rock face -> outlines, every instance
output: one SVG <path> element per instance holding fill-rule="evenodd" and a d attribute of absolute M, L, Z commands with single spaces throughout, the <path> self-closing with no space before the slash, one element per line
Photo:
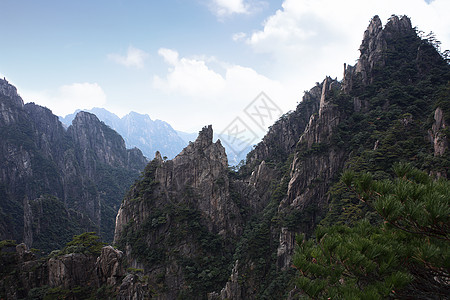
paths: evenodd
<path fill-rule="evenodd" d="M 227 255 L 221 247 L 226 247 L 223 241 L 236 239 L 242 231 L 242 220 L 237 206 L 230 195 L 227 159 L 224 148 L 219 141 L 212 143 L 213 135 L 212 126 L 202 128 L 195 142 L 191 143 L 172 160 L 164 161 L 158 152 L 153 161 L 146 167 L 144 178 L 134 186 L 124 200 L 117 215 L 116 222 L 115 242 L 123 249 L 128 260 L 133 267 L 143 269 L 153 283 L 153 289 L 158 290 L 160 299 L 172 299 L 181 295 L 190 295 L 195 285 L 199 289 L 206 288 L 216 280 L 223 282 L 222 278 L 209 279 L 211 282 L 196 281 L 205 274 L 196 274 L 193 265 L 207 263 L 209 259 L 199 261 L 202 256 L 213 257 Z M 210 267 L 211 273 L 223 257 L 217 257 Z"/>
<path fill-rule="evenodd" d="M 88 255 L 77 253 L 72 253 L 60 257 L 48 259 L 48 271 L 49 269 L 48 279 L 49 285 L 53 287 L 62 287 L 66 289 L 72 289 L 78 286 L 82 286 L 87 285 L 93 274 L 95 263 L 95 258 Z"/>
<path fill-rule="evenodd" d="M 442 109 L 439 107 L 435 109 L 434 118 L 434 122 L 432 128 L 429 132 L 431 142 L 433 143 L 434 151 L 434 156 L 442 156 L 448 149 L 448 141 L 443 132 L 448 126 L 444 118 Z"/>
<path fill-rule="evenodd" d="M 96 298 L 139 299 L 297 299 L 300 293 L 291 280 L 299 274 L 291 266 L 297 235 L 312 236 L 317 225 L 349 224 L 364 217 L 373 218 L 370 209 L 364 208 L 339 182 L 340 173 L 347 168 L 357 172 L 371 172 L 378 178 L 389 178 L 393 162 L 410 161 L 420 168 L 441 176 L 448 175 L 448 126 L 447 122 L 450 66 L 429 42 L 420 39 L 415 33 L 408 18 L 392 16 L 384 28 L 378 16 L 372 19 L 362 41 L 360 58 L 355 66 L 345 66 L 343 82 L 327 77 L 306 93 L 295 111 L 287 113 L 274 124 L 264 138 L 247 157 L 247 163 L 236 173 L 228 169 L 227 157 L 220 141 L 214 142 L 211 125 L 203 128 L 196 139 L 171 160 L 163 159 L 159 151 L 126 195 L 117 214 L 114 241 L 117 248 L 105 247 L 99 257 L 94 259 L 79 254 L 53 257 L 47 263 L 36 265 L 24 244 L 16 249 L 22 277 L 14 279 L 30 291 L 39 285 L 50 285 L 50 273 L 53 284 L 63 287 L 81 284 L 93 286 L 100 291 Z M 140 157 L 138 152 L 129 151 L 125 154 L 117 150 L 124 142 L 110 137 L 112 133 L 102 127 L 92 130 L 97 121 L 91 114 L 82 113 L 67 131 L 51 131 L 56 137 L 60 134 L 76 145 L 61 156 L 57 150 L 51 157 L 63 157 L 70 174 L 84 173 L 95 177 L 106 165 L 118 167 L 139 165 L 134 160 Z M 43 212 L 58 205 L 58 198 L 42 196 L 23 200 L 24 227 L 48 231 Z M 16 174 L 8 183 L 16 183 L 37 171 L 32 166 L 34 151 L 26 156 L 10 150 Z M 29 118 L 20 109 L 20 101 L 15 105 L 5 106 L 3 123 Z M 78 207 L 94 212 L 103 207 L 94 193 L 88 202 Z M 13 299 L 27 296 L 17 294 L 17 287 L 4 280 L 0 287 Z M 30 144 L 51 145 L 53 138 L 31 135 Z M 66 177 L 62 180 L 44 173 L 41 177 L 44 182 L 67 182 Z M 67 205 L 81 205 L 66 196 Z M 87 270 L 76 266 L 73 261 L 90 266 Z M 60 223 L 73 216 L 72 212 L 61 217 Z M 98 218 L 99 214 L 90 214 L 85 216 L 89 220 Z M 31 195 L 36 196 L 32 187 L 24 185 Z M 30 132 L 46 131 L 39 128 L 33 125 Z M 24 278 L 31 278 L 33 283 L 27 285 Z M 0 218 L 0 227 L 9 225 Z M 36 211 L 42 212 L 39 218 L 33 217 Z M 66 195 L 64 184 L 60 195 Z M 87 279 L 78 275 L 85 272 Z"/>
<path fill-rule="evenodd" d="M 103 108 L 95 108 L 85 111 L 96 115 L 102 121 L 120 134 L 125 141 L 127 147 L 132 148 L 136 147 L 140 149 L 146 157 L 151 158 L 156 151 L 160 151 L 162 155 L 171 158 L 175 157 L 183 148 L 186 144 L 184 140 L 178 136 L 177 132 L 166 122 L 159 120 L 153 120 L 147 115 L 131 112 L 121 118 Z M 66 126 L 70 126 L 79 111 L 60 119 Z"/>
<path fill-rule="evenodd" d="M 73 253 L 38 259 L 28 248 L 25 244 L 19 244 L 14 251 L 2 251 L 0 258 L 3 268 L 0 274 L 0 296 L 10 300 L 21 299 L 32 297 L 42 298 L 46 295 L 59 298 L 84 299 L 90 295 L 100 299 L 144 299 L 149 297 L 149 293 L 145 285 L 136 274 L 125 273 L 124 266 L 123 253 L 110 246 L 103 247 L 98 257 L 92 254 Z"/>
<path fill-rule="evenodd" d="M 324 211 L 328 203 L 326 194 L 332 180 L 341 170 L 343 166 L 345 156 L 345 152 L 337 147 L 330 147 L 333 131 L 340 122 L 342 115 L 338 108 L 327 101 L 328 95 L 335 89 L 339 89 L 340 85 L 337 81 L 327 77 L 322 84 L 322 93 L 320 99 L 320 107 L 317 115 L 312 114 L 310 120 L 298 142 L 298 150 L 294 157 L 292 164 L 288 189 L 286 198 L 280 204 L 279 211 L 286 211 L 293 210 L 302 212 L 307 208 L 317 212 Z M 307 223 L 313 226 L 316 222 L 316 215 L 312 212 L 310 219 Z M 301 230 L 309 231 L 305 227 Z M 313 189 L 310 187 L 316 182 Z M 292 248 L 286 250 L 292 252 Z"/>
<path fill-rule="evenodd" d="M 0 158 L 2 162 L 0 166 L 0 194 L 1 202 L 0 239 L 14 239 L 18 241 L 25 241 L 28 245 L 48 251 L 62 246 L 71 239 L 72 235 L 87 230 L 95 230 L 102 234 L 105 240 L 112 240 L 114 223 L 113 219 L 123 194 L 145 165 L 146 161 L 139 149 L 127 150 L 123 139 L 115 132 L 97 119 L 94 115 L 87 113 L 79 113 L 70 127 L 66 130 L 58 119 L 49 109 L 30 103 L 24 104 L 16 89 L 5 80 L 0 80 Z"/>

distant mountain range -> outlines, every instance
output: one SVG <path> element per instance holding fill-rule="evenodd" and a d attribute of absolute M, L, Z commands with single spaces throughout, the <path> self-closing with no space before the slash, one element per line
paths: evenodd
<path fill-rule="evenodd" d="M 103 108 L 95 108 L 85 111 L 94 114 L 107 125 L 119 133 L 124 138 L 127 148 L 139 148 L 147 158 L 152 159 L 155 155 L 158 150 L 164 158 L 165 155 L 168 159 L 174 158 L 184 147 L 197 138 L 198 133 L 188 133 L 174 130 L 171 125 L 164 121 L 158 120 L 152 120 L 149 115 L 132 112 L 121 118 L 113 113 Z M 241 160 L 245 160 L 246 154 L 252 149 L 251 145 L 238 152 L 234 152 L 231 148 L 236 149 L 239 147 L 229 147 L 225 144 L 229 165 L 237 165 Z M 80 110 L 78 110 L 73 113 L 59 118 L 61 122 L 67 126 L 70 126 L 72 121 Z M 214 140 L 218 139 L 218 135 L 214 135 Z M 242 142 L 236 139 L 235 143 Z"/>
<path fill-rule="evenodd" d="M 249 154 L 245 163 L 235 172 L 229 169 L 233 147 L 246 143 L 220 134 L 221 141 L 215 141 L 212 125 L 206 125 L 197 135 L 174 131 L 167 123 L 150 120 L 149 116 L 132 113 L 121 119 L 105 110 L 78 113 L 66 129 L 49 109 L 30 103 L 24 104 L 15 87 L 0 78 L 0 241 L 0 263 L 0 299 L 249 299 L 448 299 L 449 189 L 450 63 L 434 39 L 420 39 L 408 16 L 392 16 L 384 26 L 378 16 L 373 17 L 364 33 L 356 66 L 344 65 L 344 75 L 341 81 L 327 77 L 304 94 L 296 108 L 278 119 Z M 138 148 L 127 149 L 123 138 L 105 123 L 117 129 L 129 142 L 138 141 L 168 156 L 174 136 L 188 145 L 171 161 L 158 154 L 148 163 Z M 104 246 L 94 233 L 88 232 L 76 236 L 62 248 L 71 236 L 85 231 L 98 231 L 102 240 L 115 246 Z M 37 249 L 50 254 L 39 257 Z M 230 146 L 228 161 L 224 146 Z"/>
<path fill-rule="evenodd" d="M 15 87 L 4 80 L 0 79 L 0 240 L 11 239 L 24 242 L 28 245 L 46 252 L 62 247 L 75 235 L 87 231 L 95 231 L 106 241 L 112 241 L 116 213 L 125 193 L 147 164 L 142 152 L 136 148 L 127 150 L 123 138 L 91 113 L 81 112 L 77 113 L 70 126 L 66 128 L 50 110 L 33 103 L 24 104 Z"/>
<path fill-rule="evenodd" d="M 124 138 L 127 148 L 131 148 L 136 147 L 140 149 L 147 158 L 151 159 L 155 156 L 155 152 L 158 151 L 164 156 L 171 158 L 175 157 L 187 144 L 168 123 L 160 120 L 153 120 L 147 115 L 131 112 L 121 118 L 114 114 L 103 108 L 94 108 L 86 111 L 95 114 L 99 119 L 116 131 Z M 60 117 L 61 122 L 69 127 L 75 116 L 80 110 L 77 111 L 64 117 Z"/>

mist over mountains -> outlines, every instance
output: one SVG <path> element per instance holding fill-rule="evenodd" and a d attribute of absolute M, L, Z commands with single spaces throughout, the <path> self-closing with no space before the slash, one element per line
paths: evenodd
<path fill-rule="evenodd" d="M 103 108 L 93 108 L 89 110 L 82 110 L 94 114 L 107 125 L 118 132 L 124 138 L 127 148 L 139 148 L 148 159 L 154 158 L 156 151 L 159 151 L 163 157 L 170 159 L 174 158 L 182 149 L 197 138 L 198 133 L 191 133 L 175 130 L 167 122 L 159 120 L 152 120 L 149 115 L 132 112 L 121 118 L 113 113 Z M 226 139 L 235 141 L 230 147 L 225 144 L 229 164 L 234 166 L 244 160 L 248 152 L 252 149 L 252 145 L 248 145 L 244 148 L 236 145 L 242 141 L 235 139 Z M 64 117 L 59 117 L 62 123 L 69 127 L 76 114 L 81 110 L 77 111 Z M 216 134 L 214 134 L 214 141 L 221 137 Z M 235 152 L 234 149 L 243 149 Z"/>
<path fill-rule="evenodd" d="M 133 113 L 121 118 L 103 109 L 79 112 L 62 120 L 72 123 L 66 128 L 49 109 L 30 103 L 24 104 L 15 87 L 0 79 L 0 238 L 0 298 L 11 299 L 206 299 L 210 300 L 311 299 L 447 299 L 449 294 L 450 154 L 449 148 L 450 92 L 450 62 L 448 52 L 441 52 L 435 37 L 420 35 L 407 16 L 392 15 L 384 26 L 378 15 L 373 17 L 363 35 L 359 57 L 355 66 L 344 64 L 343 80 L 327 76 L 306 91 L 295 109 L 280 117 L 251 151 L 239 169 L 229 167 L 230 160 L 221 141 L 216 139 L 211 125 L 206 124 L 197 135 L 177 132 L 165 122 L 151 120 L 149 116 Z M 139 143 L 149 151 L 162 150 L 146 158 L 138 148 L 127 149 L 119 131 L 132 143 Z M 184 143 L 182 150 L 171 159 L 162 156 Z M 115 246 L 104 246 L 99 237 Z M 29 249 L 36 246 L 45 250 Z"/>

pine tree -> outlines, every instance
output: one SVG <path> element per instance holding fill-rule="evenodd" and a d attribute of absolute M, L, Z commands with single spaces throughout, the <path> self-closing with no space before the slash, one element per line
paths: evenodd
<path fill-rule="evenodd" d="M 301 237 L 297 239 L 298 245 L 294 255 L 294 265 L 300 273 L 297 284 L 302 291 L 301 297 L 317 299 L 378 299 L 386 297 L 416 299 L 442 299 L 450 295 L 449 283 L 450 265 L 449 236 L 450 202 L 450 181 L 442 178 L 435 180 L 425 173 L 407 164 L 396 164 L 393 168 L 396 177 L 389 180 L 374 180 L 371 174 L 367 173 L 357 175 L 350 171 L 344 173 L 341 179 L 343 183 L 380 216 L 381 222 L 372 225 L 368 220 L 362 220 L 353 227 L 338 225 L 327 227 L 318 227 L 314 239 L 306 240 Z"/>

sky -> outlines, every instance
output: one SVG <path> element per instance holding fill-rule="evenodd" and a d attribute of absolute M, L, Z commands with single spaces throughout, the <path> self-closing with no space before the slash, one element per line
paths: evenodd
<path fill-rule="evenodd" d="M 103 107 L 120 116 L 135 111 L 167 122 L 176 129 L 187 132 L 194 132 L 211 123 L 216 132 L 228 130 L 238 123 L 259 136 L 283 113 L 295 109 L 304 92 L 328 76 L 342 80 L 343 63 L 355 64 L 363 34 L 373 16 L 379 15 L 384 24 L 392 14 L 410 16 L 413 26 L 427 33 L 433 30 L 443 49 L 450 49 L 450 0 L 273 0 L 168 0 L 164 1 L 84 0 L 75 1 L 61 0 L 0 0 L 2 11 L 0 21 L 0 75 L 16 86 L 25 102 L 33 102 L 49 108 L 57 115 L 63 116 L 76 110 Z M 266 117 L 264 123 L 252 110 Z"/>

